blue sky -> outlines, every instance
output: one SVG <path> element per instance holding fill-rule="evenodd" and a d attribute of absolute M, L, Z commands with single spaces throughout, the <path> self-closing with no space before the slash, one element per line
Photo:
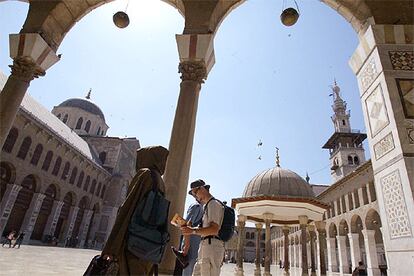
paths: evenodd
<path fill-rule="evenodd" d="M 256 174 L 275 165 L 275 146 L 280 148 L 281 166 L 304 176 L 309 171 L 312 183 L 331 184 L 328 152 L 320 148 L 333 133 L 330 87 L 335 77 L 351 112 L 351 128 L 365 130 L 356 78 L 347 63 L 358 44 L 357 36 L 349 23 L 328 6 L 316 0 L 298 0 L 301 15 L 297 24 L 292 27 L 284 27 L 279 20 L 283 1 L 249 0 L 235 10 L 223 21 L 215 38 L 216 63 L 202 87 L 200 96 L 190 176 L 190 180 L 202 178 L 211 185 L 213 194 L 224 201 L 241 196 L 245 186 Z M 128 11 L 131 23 L 126 29 L 117 29 L 112 22 L 112 14 L 125 8 L 127 1 L 122 0 L 107 4 L 93 11 L 76 24 L 67 35 L 58 50 L 62 56 L 62 60 L 48 70 L 46 76 L 33 81 L 29 89 L 31 95 L 49 109 L 68 98 L 85 96 L 88 90 L 92 87 L 92 100 L 98 104 L 105 114 L 110 136 L 136 136 L 143 146 L 159 144 L 168 147 L 174 114 L 179 92 L 178 56 L 175 35 L 182 33 L 184 21 L 178 11 L 160 0 L 130 0 Z M 29 7 L 23 2 L 7 1 L 0 3 L 0 70 L 9 75 L 8 34 L 19 32 Z M 263 141 L 263 146 L 257 147 L 258 140 Z M 263 160 L 257 159 L 260 154 Z"/>

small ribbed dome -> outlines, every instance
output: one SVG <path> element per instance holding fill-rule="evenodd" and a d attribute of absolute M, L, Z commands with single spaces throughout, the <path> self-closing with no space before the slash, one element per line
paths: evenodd
<path fill-rule="evenodd" d="M 264 171 L 255 176 L 247 185 L 243 193 L 243 197 L 251 197 L 263 195 L 274 196 L 301 197 L 309 198 L 313 198 L 314 194 L 312 189 L 310 185 L 301 177 L 297 174 L 289 170 L 280 168 L 281 167 L 276 167 Z"/>
<path fill-rule="evenodd" d="M 75 107 L 79 108 L 83 110 L 99 116 L 100 117 L 105 121 L 105 118 L 103 113 L 99 107 L 95 104 L 89 100 L 80 98 L 73 98 L 65 101 L 58 105 L 60 107 Z"/>

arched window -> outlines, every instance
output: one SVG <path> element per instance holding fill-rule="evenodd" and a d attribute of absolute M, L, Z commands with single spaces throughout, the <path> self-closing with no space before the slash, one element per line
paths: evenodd
<path fill-rule="evenodd" d="M 31 160 L 31 164 L 35 165 L 36 167 L 38 163 L 38 162 L 43 151 L 43 146 L 40 144 L 38 144 L 35 149 Z"/>
<path fill-rule="evenodd" d="M 85 125 L 85 126 L 84 130 L 88 133 L 89 133 L 91 125 L 91 121 L 89 120 L 88 120 Z"/>
<path fill-rule="evenodd" d="M 84 186 L 83 190 L 86 191 L 88 190 L 90 182 L 90 176 L 87 176 Z"/>
<path fill-rule="evenodd" d="M 74 184 L 76 176 L 77 176 L 77 167 L 74 167 L 72 170 L 69 182 L 70 184 Z"/>
<path fill-rule="evenodd" d="M 358 156 L 354 156 L 353 160 L 354 158 L 353 162 L 354 161 L 355 166 L 356 165 L 359 165 L 359 160 Z"/>
<path fill-rule="evenodd" d="M 250 239 L 250 233 L 248 232 L 246 232 L 246 239 Z"/>
<path fill-rule="evenodd" d="M 65 123 L 67 122 L 68 118 L 68 114 L 65 114 L 62 121 Z"/>
<path fill-rule="evenodd" d="M 9 133 L 4 143 L 2 150 L 8 153 L 11 153 L 17 139 L 18 135 L 18 131 L 14 126 L 9 132 Z"/>
<path fill-rule="evenodd" d="M 353 165 L 353 160 L 352 156 L 348 156 L 348 163 L 349 165 Z"/>
<path fill-rule="evenodd" d="M 83 119 L 84 118 L 80 117 L 77 122 L 75 129 L 81 129 L 83 121 Z"/>
<path fill-rule="evenodd" d="M 98 196 L 99 196 L 99 195 L 101 191 L 102 184 L 103 183 L 99 182 L 96 193 L 95 195 Z"/>
<path fill-rule="evenodd" d="M 90 193 L 93 194 L 94 194 L 96 186 L 97 181 L 94 179 L 92 182 L 91 188 L 90 189 Z"/>
<path fill-rule="evenodd" d="M 103 199 L 106 189 L 106 186 L 104 185 L 101 192 L 101 196 L 99 196 Z"/>
<path fill-rule="evenodd" d="M 61 114 L 60 112 L 57 116 L 57 118 L 59 118 L 60 120 L 61 116 Z"/>
<path fill-rule="evenodd" d="M 70 163 L 68 162 L 66 162 L 62 173 L 61 178 L 62 180 L 66 180 L 68 177 L 68 175 L 70 167 Z"/>
<path fill-rule="evenodd" d="M 77 184 L 77 188 L 78 186 L 80 188 L 82 185 L 83 180 L 84 176 L 84 172 L 82 171 L 79 176 Z"/>
<path fill-rule="evenodd" d="M 342 123 L 345 127 L 346 123 L 345 120 L 342 120 Z"/>
<path fill-rule="evenodd" d="M 20 147 L 19 151 L 17 155 L 17 157 L 24 160 L 26 157 L 31 145 L 32 141 L 33 140 L 29 137 L 26 137 L 23 141 Z"/>
<path fill-rule="evenodd" d="M 59 172 L 62 160 L 61 157 L 57 157 L 57 158 L 54 165 L 53 169 L 52 174 L 53 175 L 57 176 Z"/>
<path fill-rule="evenodd" d="M 105 163 L 107 154 L 106 152 L 102 152 L 99 154 L 99 158 L 103 165 Z"/>
<path fill-rule="evenodd" d="M 251 239 L 254 239 L 255 237 L 255 233 L 251 233 Z"/>
<path fill-rule="evenodd" d="M 53 152 L 52 151 L 48 151 L 45 158 L 43 162 L 42 169 L 43 170 L 48 171 L 53 156 Z"/>
<path fill-rule="evenodd" d="M 97 131 L 97 135 L 99 135 L 101 131 L 101 127 L 99 127 Z"/>

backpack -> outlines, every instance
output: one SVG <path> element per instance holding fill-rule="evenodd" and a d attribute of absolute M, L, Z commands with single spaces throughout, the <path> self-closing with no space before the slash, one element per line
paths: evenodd
<path fill-rule="evenodd" d="M 154 172 L 151 170 L 151 176 L 153 184 L 152 188 L 136 206 L 128 226 L 127 249 L 133 254 L 141 260 L 148 261 L 155 264 L 159 264 L 165 251 L 167 243 L 169 242 L 170 238 L 168 231 L 168 215 L 170 203 L 165 197 L 163 193 L 157 188 L 157 183 Z"/>
<path fill-rule="evenodd" d="M 214 199 L 218 201 L 224 208 L 224 212 L 222 224 L 218 234 L 218 236 L 221 240 L 225 242 L 229 241 L 232 237 L 234 233 L 235 227 L 235 213 L 234 209 L 222 203 L 221 201 L 214 198 L 211 198 L 206 204 L 204 211 L 205 212 L 207 211 L 207 207 L 210 201 Z"/>

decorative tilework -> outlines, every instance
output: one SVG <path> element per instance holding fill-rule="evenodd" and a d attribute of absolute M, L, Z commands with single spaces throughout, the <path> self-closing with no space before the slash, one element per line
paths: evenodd
<path fill-rule="evenodd" d="M 374 150 L 376 159 L 378 160 L 389 152 L 393 150 L 395 146 L 394 143 L 392 134 L 391 132 L 388 134 L 378 142 L 374 145 Z"/>
<path fill-rule="evenodd" d="M 371 134 L 372 137 L 379 133 L 383 128 L 389 124 L 389 120 L 383 96 L 382 89 L 381 85 L 378 85 L 365 100 L 366 108 Z"/>
<path fill-rule="evenodd" d="M 408 214 L 403 192 L 400 175 L 398 170 L 396 170 L 391 173 L 381 178 L 381 183 L 386 214 L 391 239 L 394 239 L 404 237 L 411 236 L 411 229 L 409 221 Z"/>
<path fill-rule="evenodd" d="M 392 66 L 394 70 L 403 70 L 414 71 L 414 52 L 412 51 L 389 51 L 389 54 Z"/>
<path fill-rule="evenodd" d="M 365 91 L 372 83 L 376 77 L 378 73 L 377 72 L 376 66 L 374 58 L 371 58 L 371 59 L 367 64 L 363 70 L 360 76 L 360 79 L 362 87 L 362 91 Z"/>
<path fill-rule="evenodd" d="M 414 79 L 396 79 L 398 89 L 403 108 L 405 117 L 407 118 L 414 119 Z"/>

